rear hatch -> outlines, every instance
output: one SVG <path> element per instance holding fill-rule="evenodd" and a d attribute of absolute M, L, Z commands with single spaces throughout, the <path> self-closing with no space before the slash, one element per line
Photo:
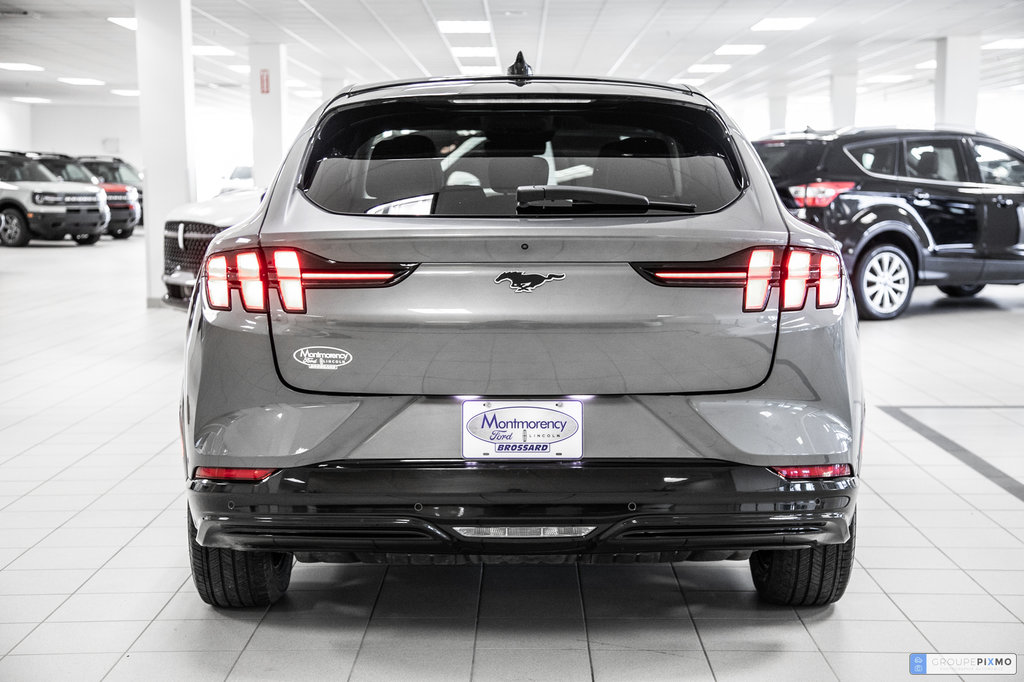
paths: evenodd
<path fill-rule="evenodd" d="M 259 237 L 274 289 L 269 298 L 273 346 L 279 374 L 288 386 L 311 392 L 370 394 L 523 396 L 731 391 L 757 386 L 770 371 L 779 317 L 767 300 L 745 312 L 748 268 L 753 249 L 781 250 L 789 236 L 773 202 L 759 202 L 747 185 L 738 154 L 718 116 L 706 108 L 669 101 L 624 100 L 477 100 L 454 107 L 429 97 L 396 104 L 347 107 L 322 120 L 298 186 L 279 213 L 270 212 Z"/>

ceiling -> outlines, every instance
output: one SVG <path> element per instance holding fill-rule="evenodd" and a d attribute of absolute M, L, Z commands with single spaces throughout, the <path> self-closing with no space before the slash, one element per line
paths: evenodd
<path fill-rule="evenodd" d="M 743 98 L 782 93 L 801 95 L 827 93 L 832 70 L 856 70 L 862 92 L 931 88 L 935 70 L 917 66 L 935 58 L 937 38 L 978 34 L 982 44 L 1024 37 L 1024 0 L 513 0 L 192 0 L 193 44 L 228 47 L 233 56 L 195 56 L 197 105 L 246 107 L 249 77 L 229 67 L 246 65 L 248 44 L 285 43 L 295 96 L 318 97 L 325 79 L 330 89 L 342 83 L 457 74 L 464 69 L 505 66 L 522 49 L 536 73 L 604 75 L 653 80 L 704 78 L 701 89 L 715 97 Z M 107 17 L 132 17 L 133 0 L 0 0 L 0 62 L 21 62 L 44 67 L 44 71 L 0 71 L 0 98 L 41 97 L 58 104 L 134 104 L 136 99 L 110 94 L 112 89 L 136 89 L 134 32 L 106 21 Z M 981 91 L 1024 88 L 1024 49 L 982 49 Z M 803 16 L 814 20 L 802 30 L 755 32 L 750 28 L 761 19 Z M 476 34 L 441 33 L 438 21 L 490 21 L 490 32 Z M 756 55 L 715 56 L 717 48 L 734 44 L 766 46 Z M 106 82 L 103 86 L 69 85 L 56 81 L 60 77 L 92 78 Z M 707 74 L 690 71 L 709 64 L 728 65 L 728 71 Z M 475 48 L 485 56 L 455 57 L 458 48 Z M 910 76 L 902 83 L 876 83 L 875 78 Z M 488 48 L 496 48 L 497 57 L 486 56 Z"/>

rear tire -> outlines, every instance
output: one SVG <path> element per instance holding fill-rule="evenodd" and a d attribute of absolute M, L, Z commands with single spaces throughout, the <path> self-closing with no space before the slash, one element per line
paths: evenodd
<path fill-rule="evenodd" d="M 986 284 L 975 284 L 973 285 L 943 285 L 937 287 L 942 293 L 952 298 L 969 298 L 976 295 L 985 288 Z"/>
<path fill-rule="evenodd" d="M 847 589 L 853 565 L 856 540 L 856 516 L 850 525 L 850 537 L 844 544 L 828 545 L 796 550 L 762 550 L 754 552 L 749 559 L 754 584 L 762 600 L 775 604 L 795 606 L 811 606 L 828 604 L 839 600 Z"/>
<path fill-rule="evenodd" d="M 890 244 L 883 244 L 873 248 L 858 261 L 854 274 L 854 282 L 858 309 L 863 319 L 882 320 L 892 319 L 902 314 L 909 305 L 915 281 L 915 271 L 914 266 L 907 254 L 900 247 Z"/>
<path fill-rule="evenodd" d="M 85 246 L 92 245 L 98 242 L 100 238 L 100 234 L 84 234 L 82 235 L 74 235 L 73 238 L 77 244 Z"/>
<path fill-rule="evenodd" d="M 126 239 L 132 236 L 134 231 L 134 227 L 128 228 L 121 227 L 119 228 L 115 228 L 112 230 L 108 229 L 108 233 L 112 238 L 117 239 Z"/>
<path fill-rule="evenodd" d="M 197 531 L 189 511 L 188 518 L 189 550 L 193 579 L 198 592 L 203 601 L 216 607 L 253 607 L 268 606 L 280 598 L 287 589 L 290 582 L 293 560 L 293 554 L 281 552 L 247 551 L 203 547 L 196 542 Z"/>
<path fill-rule="evenodd" d="M 24 246 L 29 242 L 30 236 L 27 219 L 19 209 L 13 207 L 9 207 L 0 211 L 0 243 L 4 246 L 19 247 Z"/>

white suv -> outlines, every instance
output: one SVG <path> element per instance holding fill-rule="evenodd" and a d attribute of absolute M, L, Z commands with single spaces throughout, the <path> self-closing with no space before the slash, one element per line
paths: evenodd
<path fill-rule="evenodd" d="M 61 240 L 70 235 L 77 244 L 88 245 L 97 242 L 111 218 L 104 190 L 91 184 L 61 181 L 36 161 L 19 152 L 0 152 L 0 246 L 24 246 L 31 239 Z"/>

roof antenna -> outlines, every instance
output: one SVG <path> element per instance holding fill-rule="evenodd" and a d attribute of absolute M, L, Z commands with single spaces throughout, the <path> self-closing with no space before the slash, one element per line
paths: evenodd
<path fill-rule="evenodd" d="M 533 75 L 533 68 L 525 61 L 522 51 L 519 51 L 514 63 L 508 67 L 507 72 L 508 76 L 516 78 L 523 78 Z"/>

